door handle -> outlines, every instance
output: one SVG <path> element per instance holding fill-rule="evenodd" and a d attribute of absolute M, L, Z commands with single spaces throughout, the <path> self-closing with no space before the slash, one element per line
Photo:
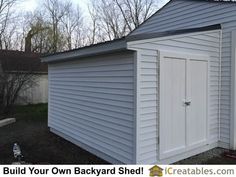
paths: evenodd
<path fill-rule="evenodd" d="M 185 106 L 190 106 L 191 105 L 191 101 L 186 101 L 184 102 Z"/>

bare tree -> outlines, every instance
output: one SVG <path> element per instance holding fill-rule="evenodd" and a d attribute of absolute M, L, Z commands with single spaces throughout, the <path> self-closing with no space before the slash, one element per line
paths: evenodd
<path fill-rule="evenodd" d="M 6 27 L 4 31 L 1 36 L 1 49 L 10 50 L 20 50 L 21 48 L 21 41 L 24 36 L 22 34 L 24 31 L 21 30 L 22 26 L 23 26 L 21 22 L 20 17 L 18 14 L 15 14 L 14 18 L 12 17 L 9 19 Z"/>
<path fill-rule="evenodd" d="M 88 8 L 89 10 L 90 17 L 91 19 L 91 23 L 87 30 L 87 36 L 86 36 L 88 41 L 88 45 L 94 44 L 100 42 L 107 40 L 107 35 L 105 34 L 103 34 L 102 24 L 98 24 L 101 22 L 101 19 L 97 12 L 100 10 L 96 9 L 94 5 L 93 6 Z"/>
<path fill-rule="evenodd" d="M 53 43 L 52 37 L 53 31 L 52 33 L 52 28 L 48 22 L 44 21 L 43 16 L 41 13 L 42 12 L 35 12 L 35 14 L 29 14 L 27 15 L 30 20 L 29 20 L 25 36 L 25 51 L 28 52 L 44 53 L 48 53 L 52 52 L 53 48 L 52 45 L 53 47 L 52 41 Z"/>
<path fill-rule="evenodd" d="M 16 40 L 18 39 L 14 38 L 17 36 L 15 36 L 16 32 L 15 31 L 16 25 L 12 25 L 12 26 L 7 28 L 9 29 L 3 33 L 2 34 L 1 39 L 2 37 L 2 48 L 6 49 L 7 50 L 13 49 L 18 47 L 14 44 L 16 44 Z"/>
<path fill-rule="evenodd" d="M 93 24 L 91 29 L 93 38 L 96 38 L 100 42 L 104 40 L 111 40 L 115 38 L 119 38 L 125 35 L 127 31 L 126 30 L 126 25 L 116 4 L 115 1 L 111 0 L 100 0 L 96 1 L 92 1 L 92 7 L 90 11 L 90 15 L 92 19 Z M 101 34 L 101 37 L 96 34 L 98 30 Z M 93 43 L 97 43 L 95 41 L 97 40 L 93 39 Z"/>
<path fill-rule="evenodd" d="M 96 25 L 91 25 L 92 29 L 89 31 L 97 31 L 102 30 L 103 38 L 102 40 L 96 35 L 98 41 L 108 40 L 110 40 L 122 37 L 126 35 L 134 29 L 136 28 L 151 15 L 154 11 L 157 5 L 157 0 L 95 0 L 91 0 L 92 8 L 90 11 L 90 15 L 92 18 L 92 22 L 95 23 L 96 21 Z M 94 36 L 93 32 L 91 35 Z M 97 40 L 92 40 L 95 41 Z M 92 42 L 95 43 L 97 42 Z"/>
<path fill-rule="evenodd" d="M 53 53 L 80 47 L 87 45 L 123 37 L 136 28 L 153 13 L 157 5 L 158 0 L 90 0 L 91 2 L 89 9 L 89 19 L 85 19 L 81 9 L 73 4 L 70 0 L 43 0 L 40 6 L 31 14 L 26 15 L 26 20 L 22 20 L 24 15 L 20 14 L 12 13 L 11 9 L 12 9 L 18 0 L 0 0 L 0 49 L 14 49 L 30 51 L 41 53 Z"/>
<path fill-rule="evenodd" d="M 82 24 L 82 25 L 77 26 L 75 30 L 75 31 L 72 36 L 73 40 L 73 47 L 71 48 L 78 48 L 83 47 L 87 45 L 89 45 L 89 41 L 86 35 L 88 33 L 88 29 Z"/>
<path fill-rule="evenodd" d="M 0 0 L 0 49 L 4 48 L 3 47 L 3 43 L 2 39 L 3 35 L 6 30 L 11 14 L 11 10 L 12 8 L 15 4 L 17 0 Z"/>
<path fill-rule="evenodd" d="M 86 31 L 84 28 L 83 15 L 79 7 L 74 7 L 70 0 L 65 1 L 59 0 L 43 0 L 42 3 L 34 12 L 25 14 L 24 19 L 20 26 L 22 32 L 18 35 L 19 39 L 18 44 L 20 50 L 30 51 L 40 53 L 53 53 L 62 51 L 66 50 L 70 50 L 76 47 L 80 47 L 86 45 L 87 41 L 85 35 Z"/>
<path fill-rule="evenodd" d="M 19 96 L 19 93 L 32 87 L 32 85 L 36 84 L 36 81 L 37 75 L 36 75 L 29 73 L 25 73 L 21 72 L 23 73 L 4 73 L 0 74 L 0 84 L 1 82 L 0 91 L 0 110 L 5 113 L 10 111 L 10 110 L 15 103 Z"/>
<path fill-rule="evenodd" d="M 45 0 L 44 7 L 46 10 L 46 14 L 48 17 L 49 22 L 52 27 L 52 41 L 53 47 L 52 51 L 53 53 L 57 52 L 61 50 L 60 47 L 63 46 L 65 45 L 61 43 L 62 41 L 60 40 L 64 37 L 62 35 L 61 37 L 60 27 L 60 23 L 63 17 L 68 14 L 68 10 L 71 5 L 71 2 L 69 1 L 48 0 Z"/>
<path fill-rule="evenodd" d="M 62 18 L 62 25 L 63 33 L 65 36 L 66 41 L 67 49 L 70 50 L 76 45 L 80 45 L 78 43 L 80 39 L 77 39 L 81 37 L 81 34 L 83 26 L 83 18 L 81 10 L 79 6 L 78 6 L 75 8 L 74 8 L 72 3 L 70 3 L 65 7 L 67 7 L 68 8 L 64 10 L 67 11 L 63 17 Z"/>
<path fill-rule="evenodd" d="M 35 62 L 33 61 L 35 60 L 24 59 L 22 60 L 27 60 L 27 63 L 26 61 L 12 62 L 7 59 L 9 58 L 1 58 L 0 63 L 0 113 L 5 113 L 9 112 L 16 101 L 19 97 L 19 93 L 30 88 L 31 87 L 35 84 L 39 76 L 33 72 L 39 67 L 39 63 Z M 12 68 L 9 71 L 8 68 Z"/>
<path fill-rule="evenodd" d="M 136 28 L 150 16 L 155 10 L 157 5 L 155 0 L 115 0 L 115 2 L 117 5 L 123 17 L 129 30 L 130 31 L 131 31 L 135 28 Z"/>

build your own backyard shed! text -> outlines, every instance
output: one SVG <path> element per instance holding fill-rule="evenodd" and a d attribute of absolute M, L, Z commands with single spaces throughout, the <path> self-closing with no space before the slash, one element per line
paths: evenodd
<path fill-rule="evenodd" d="M 94 175 L 98 176 L 103 175 L 112 175 L 117 174 L 122 175 L 126 175 L 130 174 L 135 175 L 142 175 L 143 173 L 143 167 L 132 168 L 126 167 L 119 167 L 103 168 L 105 169 L 92 167 L 88 168 L 74 167 L 69 168 L 63 167 L 41 168 L 39 168 L 30 166 L 28 167 L 3 167 L 2 170 L 2 175 Z"/>

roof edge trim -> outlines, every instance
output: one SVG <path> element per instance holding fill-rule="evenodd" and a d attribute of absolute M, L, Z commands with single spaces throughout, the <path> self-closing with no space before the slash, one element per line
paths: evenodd
<path fill-rule="evenodd" d="M 140 34 L 128 36 L 126 37 L 126 41 L 128 42 L 142 40 L 154 38 L 165 37 L 175 35 L 188 34 L 186 33 L 202 32 L 207 31 L 218 30 L 222 29 L 220 24 L 215 24 L 217 25 L 203 26 L 205 27 L 192 28 L 186 29 L 174 30 L 162 32 L 154 33 L 150 33 Z"/>
<path fill-rule="evenodd" d="M 71 60 L 83 57 L 87 57 L 107 53 L 118 51 L 127 50 L 127 44 L 125 38 L 117 40 L 116 40 L 94 45 L 69 51 L 58 53 L 51 55 L 41 57 L 41 61 L 44 62 L 48 62 L 46 63 L 53 62 L 64 61 Z"/>

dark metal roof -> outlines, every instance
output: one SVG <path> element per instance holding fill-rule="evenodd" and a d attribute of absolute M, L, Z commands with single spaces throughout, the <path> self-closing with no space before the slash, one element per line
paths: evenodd
<path fill-rule="evenodd" d="M 54 55 L 65 53 L 71 52 L 79 50 L 84 50 L 84 49 L 92 47 L 106 44 L 114 42 L 120 41 L 125 39 L 125 37 L 121 37 L 123 38 L 114 39 L 109 41 L 99 42 L 100 43 L 92 44 L 87 46 L 76 48 L 77 49 L 68 50 L 61 52 L 46 54 L 44 54 L 40 57 L 48 57 Z"/>
<path fill-rule="evenodd" d="M 48 62 L 63 61 L 65 60 L 78 58 L 92 56 L 101 54 L 114 52 L 119 51 L 127 50 L 127 44 L 125 38 L 123 37 L 124 38 L 117 39 L 110 41 L 108 41 L 80 48 L 68 51 L 57 53 L 49 55 L 42 56 L 41 59 L 42 62 Z"/>
<path fill-rule="evenodd" d="M 23 72 L 46 73 L 48 72 L 48 69 L 47 64 L 43 63 L 41 63 L 40 56 L 40 55 L 36 53 L 19 51 L 9 50 L 0 50 L 0 66 L 3 71 L 8 72 Z"/>
<path fill-rule="evenodd" d="M 168 31 L 155 33 L 147 33 L 134 35 L 128 36 L 126 38 L 127 42 L 141 40 L 155 38 L 164 37 L 168 36 L 184 34 L 189 33 L 200 32 L 214 30 L 221 29 L 221 25 L 220 24 L 216 24 L 216 25 L 207 26 L 196 28 L 183 29 L 177 30 Z"/>

